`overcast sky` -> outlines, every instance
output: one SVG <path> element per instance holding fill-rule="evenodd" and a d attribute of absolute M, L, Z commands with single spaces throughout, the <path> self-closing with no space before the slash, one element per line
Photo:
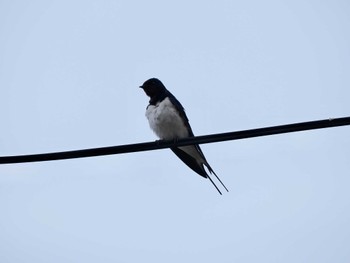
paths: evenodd
<path fill-rule="evenodd" d="M 350 2 L 346 0 L 324 1 L 232 1 L 228 0 L 208 1 L 32 1 L 2 0 L 0 4 L 0 156 L 61 151 L 151 141 L 156 139 L 144 115 L 149 100 L 138 86 L 151 77 L 158 77 L 184 106 L 195 134 L 201 135 L 345 116 L 350 116 Z M 168 149 L 141 153 L 51 162 L 0 166 L 0 261 L 5 263 L 30 262 L 205 262 L 350 262 L 350 171 L 350 126 L 203 145 L 203 150 L 209 163 L 230 190 L 221 197 L 209 182 L 196 174 L 185 165 Z"/>

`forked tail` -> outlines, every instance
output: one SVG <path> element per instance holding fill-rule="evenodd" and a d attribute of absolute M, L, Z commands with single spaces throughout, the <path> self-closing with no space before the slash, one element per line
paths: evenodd
<path fill-rule="evenodd" d="M 206 166 L 211 174 L 214 174 L 217 179 L 221 184 L 228 193 L 229 191 L 222 181 L 221 180 L 216 174 L 210 166 L 208 163 Z M 222 193 L 218 188 L 217 186 L 208 174 L 207 175 L 208 177 L 211 182 L 220 194 L 222 195 Z"/>
<path fill-rule="evenodd" d="M 222 194 L 222 193 L 214 182 L 208 174 L 207 176 L 208 178 L 217 190 L 218 191 L 221 196 Z"/>

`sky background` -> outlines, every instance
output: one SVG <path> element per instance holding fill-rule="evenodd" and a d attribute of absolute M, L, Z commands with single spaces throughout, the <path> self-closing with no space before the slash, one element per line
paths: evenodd
<path fill-rule="evenodd" d="M 62 151 L 152 141 L 156 139 L 144 115 L 149 100 L 138 87 L 149 77 L 158 77 L 184 106 L 195 134 L 201 135 L 345 116 L 350 116 L 350 2 L 346 0 L 324 1 L 232 1 L 228 0 L 208 1 L 33 1 L 1 0 L 0 5 L 0 156 Z M 209 182 L 196 174 L 185 165 L 169 150 L 60 161 L 0 166 L 0 261 L 5 263 L 30 262 L 316 262 L 350 262 L 350 176 L 350 126 L 203 145 L 203 150 L 210 164 L 231 191 L 220 196 Z"/>

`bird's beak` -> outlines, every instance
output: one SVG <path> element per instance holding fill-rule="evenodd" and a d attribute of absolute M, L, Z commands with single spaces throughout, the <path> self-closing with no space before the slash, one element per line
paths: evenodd
<path fill-rule="evenodd" d="M 143 86 L 140 86 L 138 87 L 143 89 Z"/>

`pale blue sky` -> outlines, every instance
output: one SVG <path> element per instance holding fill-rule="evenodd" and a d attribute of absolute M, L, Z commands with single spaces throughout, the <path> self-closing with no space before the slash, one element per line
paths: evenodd
<path fill-rule="evenodd" d="M 0 133 L 0 156 L 59 151 L 125 144 L 156 140 L 144 115 L 149 98 L 137 87 L 150 77 L 158 77 L 185 107 L 195 134 L 200 135 L 350 115 L 350 1 L 172 1 L 16 1 L 0 1 L 0 116 L 3 124 Z M 350 262 L 350 186 L 350 127 L 335 128 L 205 145 L 202 148 L 210 164 L 231 191 L 220 197 L 210 183 L 194 173 L 169 150 L 62 161 L 0 166 L 0 261 L 8 263 L 27 262 L 298 262 Z"/>

